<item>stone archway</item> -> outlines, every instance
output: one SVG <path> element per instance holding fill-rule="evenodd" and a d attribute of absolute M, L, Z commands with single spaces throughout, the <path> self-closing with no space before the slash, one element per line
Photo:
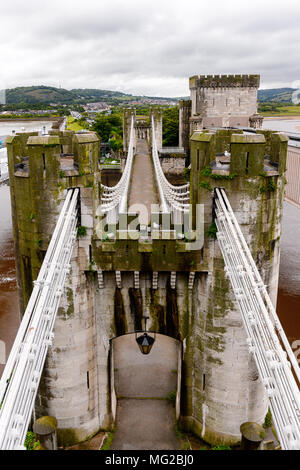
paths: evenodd
<path fill-rule="evenodd" d="M 165 335 L 157 334 L 156 340 L 149 355 L 143 355 L 139 350 L 134 333 L 117 337 L 111 340 L 111 387 L 112 405 L 116 408 L 112 411 L 115 418 L 116 430 L 112 448 L 116 450 L 135 449 L 179 449 L 180 444 L 175 432 L 175 415 L 179 419 L 180 409 L 180 402 L 182 345 L 180 341 Z"/>

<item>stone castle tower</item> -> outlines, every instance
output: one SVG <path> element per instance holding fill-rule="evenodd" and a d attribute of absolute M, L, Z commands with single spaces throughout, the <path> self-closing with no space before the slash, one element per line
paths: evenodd
<path fill-rule="evenodd" d="M 36 402 L 36 416 L 51 415 L 58 419 L 58 436 L 61 444 L 82 440 L 102 429 L 109 429 L 113 422 L 111 391 L 112 375 L 110 338 L 141 329 L 143 312 L 148 308 L 150 329 L 177 339 L 182 343 L 183 352 L 181 394 L 181 426 L 198 434 L 211 443 L 236 443 L 240 437 L 239 426 L 246 421 L 263 422 L 267 409 L 267 402 L 255 366 L 249 354 L 240 314 L 224 271 L 224 264 L 214 233 L 213 214 L 215 186 L 225 189 L 272 299 L 276 303 L 284 178 L 287 139 L 282 134 L 262 131 L 250 136 L 240 131 L 221 129 L 203 132 L 197 131 L 190 137 L 191 160 L 191 205 L 204 204 L 204 245 L 196 250 L 188 249 L 184 241 L 171 239 L 155 239 L 150 243 L 141 238 L 104 240 L 97 235 L 98 208 L 101 203 L 101 172 L 98 165 L 99 141 L 93 132 L 51 131 L 49 136 L 22 133 L 8 138 L 7 142 L 18 284 L 22 314 L 27 303 L 68 189 L 76 187 L 80 188 L 80 228 L 71 261 L 71 269 L 56 319 L 53 345 L 49 350 Z M 160 114 L 155 120 L 159 128 Z M 231 157 L 223 154 L 226 149 Z"/>
<path fill-rule="evenodd" d="M 190 100 L 182 100 L 179 104 L 180 119 L 179 140 L 179 147 L 183 146 L 189 153 L 189 138 L 195 130 L 211 127 L 249 127 L 260 128 L 262 123 L 263 118 L 257 114 L 257 92 L 260 82 L 260 75 L 201 75 L 191 77 L 189 81 L 190 95 Z"/>

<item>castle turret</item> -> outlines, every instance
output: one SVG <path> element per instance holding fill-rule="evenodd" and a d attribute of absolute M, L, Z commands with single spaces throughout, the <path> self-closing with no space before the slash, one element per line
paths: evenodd
<path fill-rule="evenodd" d="M 131 120 L 132 115 L 134 116 L 134 120 L 136 120 L 136 110 L 132 108 L 124 108 L 123 111 L 123 148 L 124 152 L 127 152 L 128 150 L 130 138 Z M 136 145 L 135 140 L 136 136 L 134 134 L 134 148 Z"/>
<path fill-rule="evenodd" d="M 189 153 L 188 155 L 189 150 L 190 128 L 190 121 L 192 101 L 190 100 L 180 100 L 179 103 L 179 147 L 183 147 L 186 153 L 187 157 L 187 161 L 189 162 Z"/>
<path fill-rule="evenodd" d="M 99 138 L 93 133 L 61 132 L 57 130 L 48 135 L 39 136 L 35 133 L 22 134 L 8 137 L 7 141 L 12 210 L 18 285 L 20 301 L 20 311 L 23 315 L 54 229 L 68 189 L 78 187 L 80 191 L 78 240 L 75 245 L 71 260 L 71 270 L 67 277 L 64 291 L 55 322 L 53 344 L 48 353 L 37 397 L 35 409 L 36 416 L 53 415 L 58 419 L 58 438 L 60 444 L 68 444 L 83 440 L 103 427 L 109 426 L 111 421 L 107 395 L 107 384 L 102 376 L 98 376 L 97 366 L 99 350 L 96 346 L 95 336 L 97 331 L 90 274 L 93 264 L 93 257 L 91 241 L 96 209 L 99 205 L 100 189 L 100 174 L 98 170 L 99 146 Z M 100 394 L 104 392 L 104 398 L 99 401 Z M 75 154 L 69 154 L 72 147 Z"/>
<path fill-rule="evenodd" d="M 191 100 L 190 104 L 183 102 L 179 104 L 180 114 L 180 136 L 184 130 L 186 136 L 187 128 L 187 123 L 189 119 L 189 137 L 196 131 L 206 128 L 252 127 L 260 129 L 262 126 L 263 117 L 257 113 L 257 92 L 260 81 L 259 75 L 197 75 L 190 77 L 189 83 Z M 185 150 L 189 153 L 189 142 L 185 140 L 181 140 L 185 142 Z"/>
<path fill-rule="evenodd" d="M 214 240 L 216 228 L 213 221 L 214 213 L 214 188 L 220 187 L 224 188 L 264 282 L 268 287 L 268 292 L 275 307 L 278 283 L 281 225 L 287 138 L 281 134 L 268 132 L 270 155 L 266 154 L 266 140 L 263 134 L 248 135 L 231 131 L 218 130 L 210 133 L 195 133 L 191 138 L 191 192 L 192 204 L 204 204 L 205 224 L 205 242 L 203 252 L 203 258 L 208 260 L 208 271 L 203 273 L 196 287 L 199 304 L 195 304 L 193 348 L 194 374 L 191 380 L 194 397 L 188 416 L 184 419 L 192 429 L 211 443 L 224 442 L 233 444 L 239 441 L 239 427 L 243 422 L 252 421 L 262 424 L 268 407 L 268 402 L 253 359 L 248 350 L 245 331 L 240 312 L 235 300 L 231 286 L 224 270 L 224 262 L 217 241 Z"/>

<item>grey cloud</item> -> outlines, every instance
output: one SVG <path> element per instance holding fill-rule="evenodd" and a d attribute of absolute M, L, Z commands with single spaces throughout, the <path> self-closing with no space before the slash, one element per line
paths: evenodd
<path fill-rule="evenodd" d="M 3 65 L 0 79 L 7 86 L 38 84 L 60 84 L 66 88 L 78 87 L 118 89 L 128 92 L 167 96 L 188 95 L 188 77 L 195 74 L 224 73 L 260 73 L 262 87 L 277 83 L 289 85 L 295 80 L 300 79 L 300 70 L 298 58 L 299 31 L 298 24 L 300 6 L 295 2 L 287 0 L 282 4 L 267 1 L 263 3 L 257 0 L 247 3 L 234 1 L 205 3 L 194 0 L 185 1 L 171 0 L 145 2 L 132 0 L 125 2 L 117 0 L 53 1 L 49 2 L 12 0 L 1 8 L 2 29 L 0 43 L 0 56 Z"/>

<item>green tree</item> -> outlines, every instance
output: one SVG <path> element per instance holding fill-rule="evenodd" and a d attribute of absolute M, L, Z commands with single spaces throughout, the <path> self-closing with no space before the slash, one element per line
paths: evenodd
<path fill-rule="evenodd" d="M 108 142 L 110 136 L 111 130 L 112 127 L 110 123 L 107 119 L 107 116 L 98 116 L 92 126 L 94 131 L 96 131 L 99 136 L 101 140 L 101 142 Z"/>
<path fill-rule="evenodd" d="M 123 148 L 123 144 L 122 140 L 113 138 L 113 139 L 110 140 L 110 146 L 113 151 L 117 152 Z"/>
<path fill-rule="evenodd" d="M 113 114 L 106 116 L 106 117 L 112 126 L 116 128 L 120 131 L 122 128 L 122 119 L 119 114 Z"/>
<path fill-rule="evenodd" d="M 98 114 L 96 119 L 93 125 L 93 130 L 97 132 L 102 142 L 108 142 L 110 138 L 117 141 L 122 140 L 122 118 L 117 114 L 112 114 L 107 116 Z"/>
<path fill-rule="evenodd" d="M 178 146 L 179 134 L 179 110 L 177 105 L 173 107 L 164 109 L 163 112 L 163 146 Z"/>

